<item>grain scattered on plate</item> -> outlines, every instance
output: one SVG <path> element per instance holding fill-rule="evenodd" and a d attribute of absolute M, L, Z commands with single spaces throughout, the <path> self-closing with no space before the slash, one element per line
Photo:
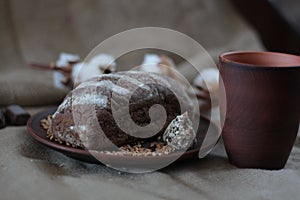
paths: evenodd
<path fill-rule="evenodd" d="M 151 142 L 150 144 L 146 144 L 144 141 L 138 142 L 134 144 L 127 144 L 120 147 L 119 147 L 118 151 L 97 151 L 97 153 L 99 153 L 109 155 L 131 156 L 158 156 L 167 155 L 175 151 L 176 150 L 172 147 L 160 141 L 162 137 L 158 137 L 156 141 Z M 40 121 L 41 125 L 44 130 L 46 130 L 46 136 L 49 140 L 54 141 L 67 146 L 71 146 L 75 148 L 77 147 L 74 144 L 66 143 L 54 137 L 51 133 L 50 129 L 52 117 L 53 116 L 49 115 L 48 116 Z"/>

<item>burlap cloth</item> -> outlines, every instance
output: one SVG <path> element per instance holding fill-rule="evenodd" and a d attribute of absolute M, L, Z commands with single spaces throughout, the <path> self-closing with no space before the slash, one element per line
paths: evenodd
<path fill-rule="evenodd" d="M 145 26 L 161 26 L 181 31 L 191 36 L 202 44 L 211 54 L 215 60 L 220 52 L 231 50 L 262 50 L 261 45 L 255 33 L 237 14 L 227 1 L 198 0 L 182 1 L 167 0 L 158 2 L 143 0 L 135 1 L 131 0 L 121 1 L 114 0 L 88 1 L 75 0 L 71 1 L 50 0 L 40 1 L 35 0 L 21 1 L 16 0 L 10 1 L 0 0 L 0 7 L 0 105 L 14 103 L 19 103 L 25 105 L 44 105 L 55 104 L 61 101 L 66 91 L 58 90 L 52 87 L 52 76 L 51 72 L 29 70 L 25 63 L 34 61 L 47 63 L 56 59 L 61 51 L 76 53 L 83 57 L 97 44 L 109 36 L 130 28 Z M 25 127 L 9 127 L 0 130 L 0 200 L 22 199 L 26 200 L 43 199 L 92 199 L 225 199 L 300 199 L 300 138 L 298 137 L 285 169 L 274 171 L 251 169 L 239 169 L 229 164 L 221 141 L 213 152 L 206 158 L 182 163 L 177 163 L 156 172 L 144 174 L 134 174 L 120 173 L 101 165 L 89 164 L 71 159 L 44 146 L 35 141 L 28 135 Z M 46 107 L 28 109 L 33 113 L 47 108 Z"/>

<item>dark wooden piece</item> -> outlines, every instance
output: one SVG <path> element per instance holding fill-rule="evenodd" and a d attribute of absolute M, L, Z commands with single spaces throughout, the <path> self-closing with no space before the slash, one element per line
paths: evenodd
<path fill-rule="evenodd" d="M 221 110 L 221 117 L 224 124 L 222 133 L 225 146 L 230 162 L 239 167 L 273 169 L 280 169 L 284 167 L 291 151 L 298 131 L 300 115 L 300 57 L 291 55 L 277 53 L 263 52 L 234 52 L 220 55 L 220 73 L 224 83 L 220 85 L 221 89 L 225 87 L 226 96 L 224 92 L 220 92 Z"/>
<path fill-rule="evenodd" d="M 30 114 L 21 107 L 18 105 L 11 105 L 6 108 L 6 116 L 9 124 L 12 125 L 26 125 L 29 118 L 30 118 Z"/>
<path fill-rule="evenodd" d="M 0 108 L 0 129 L 5 127 L 6 126 L 5 111 L 3 108 Z"/>

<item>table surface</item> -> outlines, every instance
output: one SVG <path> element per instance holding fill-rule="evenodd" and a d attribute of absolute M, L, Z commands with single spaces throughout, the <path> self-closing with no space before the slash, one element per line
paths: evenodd
<path fill-rule="evenodd" d="M 300 195 L 299 187 L 300 183 L 300 138 L 298 137 L 287 164 L 284 169 L 276 171 L 253 169 L 238 169 L 229 163 L 221 140 L 211 154 L 205 158 L 173 164 L 161 170 L 143 174 L 132 174 L 120 172 L 101 165 L 84 163 L 67 157 L 40 144 L 30 137 L 25 127 L 21 127 L 8 127 L 0 130 L 0 159 L 0 192 L 2 200 L 15 199 L 63 199 L 162 199 L 283 199 L 298 199 Z M 46 108 L 30 109 L 30 112 L 35 113 Z"/>

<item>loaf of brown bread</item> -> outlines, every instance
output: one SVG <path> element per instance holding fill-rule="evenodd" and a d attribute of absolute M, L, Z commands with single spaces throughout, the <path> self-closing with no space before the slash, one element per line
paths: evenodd
<path fill-rule="evenodd" d="M 149 113 L 150 107 L 157 104 L 163 106 L 167 117 L 162 129 L 157 134 L 149 133 L 150 136 L 146 140 L 162 135 L 170 122 L 177 116 L 185 112 L 192 114 L 192 102 L 182 87 L 173 79 L 152 73 L 132 71 L 128 71 L 111 74 L 104 74 L 80 84 L 68 94 L 53 116 L 50 131 L 54 138 L 60 141 L 79 147 L 91 149 L 104 149 L 108 147 L 108 140 L 117 146 L 132 143 L 143 139 L 134 136 L 126 133 L 117 124 L 115 118 L 117 117 L 122 126 L 135 133 L 135 130 L 128 121 L 130 117 L 135 124 L 141 127 L 146 127 L 149 123 L 158 124 L 162 122 L 160 117 L 151 120 Z M 112 113 L 112 105 L 117 115 Z M 97 123 L 93 122 L 96 118 Z M 105 135 L 103 137 L 102 131 Z M 148 136 L 143 135 L 144 138 Z"/>

